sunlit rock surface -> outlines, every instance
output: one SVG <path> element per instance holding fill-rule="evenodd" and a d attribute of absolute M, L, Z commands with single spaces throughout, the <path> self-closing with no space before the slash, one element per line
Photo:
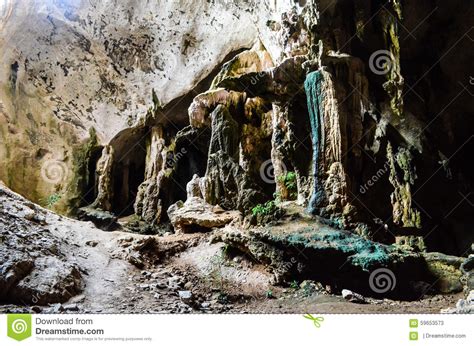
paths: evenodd
<path fill-rule="evenodd" d="M 153 104 L 152 89 L 156 94 L 158 103 L 164 105 L 190 91 L 232 52 L 251 47 L 259 36 L 277 60 L 281 51 L 277 44 L 277 37 L 266 25 L 267 20 L 279 17 L 281 12 L 290 6 L 290 1 L 263 2 L 259 1 L 117 1 L 41 0 L 21 1 L 5 0 L 0 2 L 0 159 L 3 163 L 0 169 L 0 177 L 11 187 L 38 201 L 59 189 L 63 193 L 69 193 L 77 187 L 65 187 L 74 180 L 74 148 L 89 136 L 88 132 L 91 127 L 95 128 L 99 143 L 107 143 L 122 130 L 135 124 Z M 61 170 L 48 182 L 37 174 L 42 167 L 48 170 Z M 173 122 L 174 113 L 171 109 L 166 116 Z"/>

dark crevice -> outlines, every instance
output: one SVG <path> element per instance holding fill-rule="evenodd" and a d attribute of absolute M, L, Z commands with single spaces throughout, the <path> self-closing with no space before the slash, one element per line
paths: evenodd
<path fill-rule="evenodd" d="M 12 64 L 11 65 L 11 72 L 10 79 L 11 87 L 13 91 L 16 89 L 16 84 L 18 75 L 19 65 L 17 61 L 16 61 Z"/>
<path fill-rule="evenodd" d="M 87 169 L 88 175 L 87 182 L 85 188 L 85 192 L 83 197 L 84 205 L 89 205 L 93 203 L 98 193 L 97 188 L 98 178 L 96 170 L 98 160 L 100 159 L 102 153 L 103 147 L 99 146 L 91 150 L 88 162 L 88 171 Z"/>
<path fill-rule="evenodd" d="M 147 131 L 144 127 L 143 129 L 128 129 L 122 132 L 111 141 L 111 144 L 114 149 L 114 161 L 112 171 L 113 191 L 112 210 L 116 216 L 127 216 L 134 213 L 133 205 L 135 201 L 139 186 L 144 180 L 146 157 L 146 147 Z"/>

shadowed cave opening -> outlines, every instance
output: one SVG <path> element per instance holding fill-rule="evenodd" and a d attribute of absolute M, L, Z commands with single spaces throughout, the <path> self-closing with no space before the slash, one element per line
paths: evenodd
<path fill-rule="evenodd" d="M 146 155 L 146 142 L 148 131 L 145 127 L 140 129 L 128 129 L 123 131 L 112 140 L 111 144 L 114 149 L 114 161 L 112 171 L 113 197 L 112 198 L 112 210 L 115 215 L 119 217 L 128 216 L 134 213 L 134 204 L 137 194 L 139 185 L 143 182 L 145 173 Z"/>
<path fill-rule="evenodd" d="M 231 60 L 237 55 L 248 49 L 246 48 L 241 48 L 228 53 L 216 67 L 205 76 L 189 91 L 185 94 L 177 97 L 169 102 L 162 108 L 158 108 L 155 113 L 153 119 L 149 119 L 148 126 L 162 126 L 165 134 L 165 138 L 168 146 L 171 138 L 175 139 L 175 148 L 174 153 L 169 153 L 166 164 L 167 168 L 173 168 L 172 178 L 166 187 L 166 192 L 160 195 L 163 209 L 165 210 L 174 203 L 180 200 L 185 201 L 187 197 L 186 186 L 195 174 L 201 177 L 205 175 L 207 165 L 207 161 L 211 132 L 210 128 L 206 127 L 199 129 L 190 127 L 188 109 L 196 96 L 209 90 L 214 79 L 221 70 L 223 64 Z M 167 220 L 167 214 L 164 212 L 162 221 Z M 160 94 L 155 96 L 159 98 Z"/>
<path fill-rule="evenodd" d="M 85 192 L 82 198 L 83 198 L 84 205 L 89 205 L 93 203 L 98 194 L 98 186 L 97 184 L 98 180 L 98 176 L 96 170 L 97 164 L 102 154 L 103 146 L 99 146 L 92 149 L 89 156 L 87 163 L 87 172 L 88 174 L 86 182 Z"/>
<path fill-rule="evenodd" d="M 168 206 L 179 200 L 185 201 L 187 197 L 186 188 L 187 183 L 191 180 L 194 174 L 196 174 L 200 177 L 205 176 L 207 165 L 207 158 L 211 132 L 210 128 L 194 129 L 190 126 L 188 126 L 179 132 L 179 136 L 176 138 L 175 163 L 175 170 L 174 181 L 175 193 L 168 202 Z"/>
<path fill-rule="evenodd" d="M 162 183 L 167 193 L 160 193 L 163 210 L 179 200 L 186 200 L 186 185 L 192 179 L 193 175 L 204 176 L 206 171 L 207 163 L 207 157 L 211 132 L 207 127 L 197 130 L 189 126 L 188 108 L 195 96 L 208 90 L 213 80 L 220 71 L 223 64 L 246 49 L 242 48 L 231 52 L 208 74 L 188 92 L 167 103 L 163 108 L 157 107 L 154 114 L 147 118 L 145 126 L 135 127 L 124 129 L 111 140 L 109 144 L 113 149 L 113 161 L 110 180 L 111 196 L 111 212 L 118 217 L 126 217 L 135 213 L 134 206 L 140 185 L 144 182 L 147 157 L 147 148 L 151 145 L 149 141 L 152 128 L 159 126 L 163 129 L 166 146 L 171 144 L 170 139 L 175 138 L 175 149 L 173 153 L 169 152 L 165 166 L 174 169 L 170 181 Z M 97 170 L 97 166 L 103 148 L 102 146 L 93 149 L 88 160 L 87 172 L 85 172 L 87 184 L 83 199 L 84 205 L 91 205 L 97 199 L 99 178 Z M 160 95 L 153 94 L 153 100 L 155 104 L 159 103 Z M 166 220 L 167 216 L 164 212 L 162 221 Z"/>

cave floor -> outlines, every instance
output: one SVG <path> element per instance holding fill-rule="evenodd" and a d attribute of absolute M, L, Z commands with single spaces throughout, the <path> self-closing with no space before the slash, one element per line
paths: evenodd
<path fill-rule="evenodd" d="M 82 268 L 84 291 L 65 303 L 40 306 L 0 305 L 0 312 L 26 312 L 49 313 L 55 312 L 74 313 L 304 313 L 308 312 L 327 313 L 439 313 L 441 309 L 454 306 L 462 294 L 427 296 L 417 301 L 401 301 L 368 299 L 365 304 L 348 302 L 340 296 L 296 286 L 288 287 L 275 286 L 271 284 L 271 276 L 263 266 L 254 264 L 240 256 L 225 260 L 221 255 L 224 243 L 210 243 L 211 234 L 200 233 L 163 236 L 146 236 L 117 231 L 113 232 L 102 232 L 90 224 L 69 219 L 56 217 L 48 221 L 49 227 L 69 245 L 68 257 Z M 141 250 L 143 269 L 130 264 L 129 255 L 138 244 L 153 244 L 151 251 Z M 180 291 L 192 291 L 192 297 L 180 296 Z"/>
<path fill-rule="evenodd" d="M 313 281 L 293 282 L 287 287 L 273 284 L 275 277 L 265 266 L 249 259 L 244 253 L 233 253 L 222 240 L 224 228 L 205 233 L 168 234 L 161 236 L 143 235 L 120 231 L 106 232 L 95 227 L 93 223 L 80 221 L 61 216 L 28 201 L 0 184 L 0 239 L 3 243 L 0 254 L 6 261 L 0 265 L 6 266 L 6 272 L 12 260 L 20 263 L 34 254 L 36 259 L 56 257 L 54 266 L 38 267 L 38 276 L 18 277 L 15 294 L 20 294 L 29 282 L 39 282 L 28 289 L 41 292 L 48 288 L 55 290 L 64 278 L 59 274 L 66 264 L 78 267 L 82 281 L 82 289 L 80 293 L 67 294 L 67 289 L 60 291 L 62 303 L 45 305 L 0 303 L 0 313 L 24 312 L 41 313 L 284 313 L 438 313 L 443 309 L 455 306 L 463 294 L 435 295 L 426 295 L 415 301 L 398 301 L 383 299 L 364 298 L 364 304 L 347 301 L 340 295 L 332 294 L 331 289 Z M 290 223 L 299 227 L 306 225 L 307 220 L 294 221 Z M 23 295 L 27 299 L 33 298 Z"/>

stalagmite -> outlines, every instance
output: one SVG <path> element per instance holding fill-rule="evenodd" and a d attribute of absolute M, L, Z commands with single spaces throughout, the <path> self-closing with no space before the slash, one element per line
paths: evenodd
<path fill-rule="evenodd" d="M 140 185 L 134 207 L 135 213 L 146 221 L 152 223 L 160 222 L 163 210 L 162 201 L 160 198 L 160 194 L 168 179 L 167 171 L 171 169 L 167 165 L 167 150 L 162 127 L 159 126 L 152 128 L 150 141 L 147 147 L 147 154 L 145 174 L 145 181 Z"/>
<path fill-rule="evenodd" d="M 305 88 L 307 95 L 308 109 L 310 117 L 311 127 L 311 134 L 313 150 L 313 154 L 312 158 L 313 164 L 313 191 L 308 206 L 308 211 L 315 213 L 317 208 L 322 205 L 324 198 L 324 190 L 321 181 L 321 158 L 320 156 L 322 143 L 323 143 L 322 139 L 324 135 L 324 130 L 321 129 L 322 119 L 321 113 L 322 107 L 322 99 L 323 97 L 321 88 L 323 77 L 321 71 L 316 71 L 308 74 L 305 81 Z"/>
<path fill-rule="evenodd" d="M 105 211 L 112 211 L 112 200 L 113 196 L 112 177 L 112 169 L 114 157 L 114 150 L 110 145 L 106 145 L 103 150 L 101 157 L 97 163 L 96 172 L 96 184 L 97 196 L 91 207 L 95 208 L 99 208 Z"/>
<path fill-rule="evenodd" d="M 344 156 L 347 141 L 346 122 L 346 116 L 336 96 L 335 85 L 332 75 L 323 68 L 308 74 L 305 81 L 305 87 L 311 126 L 311 134 L 313 146 L 313 191 L 307 208 L 309 212 L 332 218 L 349 214 L 353 209 L 348 200 L 348 184 L 346 176 L 346 160 Z"/>

